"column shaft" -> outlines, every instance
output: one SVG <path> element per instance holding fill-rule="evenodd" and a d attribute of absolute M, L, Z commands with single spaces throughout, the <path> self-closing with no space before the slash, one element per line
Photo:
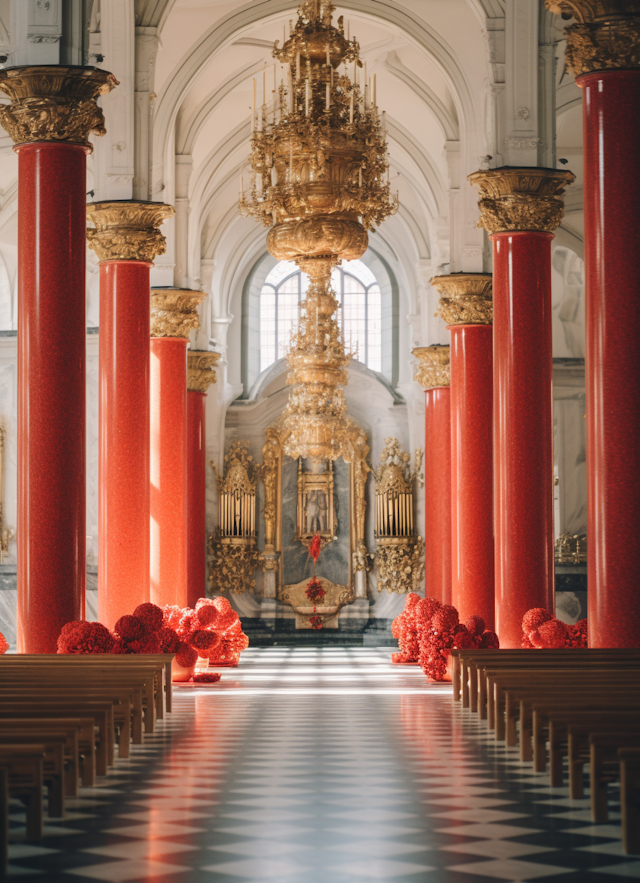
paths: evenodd
<path fill-rule="evenodd" d="M 150 389 L 151 423 L 150 476 L 151 494 L 150 504 L 151 518 L 151 570 L 150 599 L 154 604 L 187 606 L 187 431 L 187 339 L 176 337 L 156 337 L 151 339 Z"/>
<path fill-rule="evenodd" d="M 451 325 L 451 492 L 452 514 L 452 603 L 458 610 L 462 622 L 474 615 L 481 615 L 487 627 L 493 630 L 495 613 L 493 520 L 493 493 L 492 390 L 493 378 L 492 325 Z"/>
<path fill-rule="evenodd" d="M 583 90 L 586 297 L 586 367 L 588 507 L 588 599 L 589 645 L 595 647 L 638 647 L 640 638 L 640 594 L 637 575 L 640 570 L 640 546 L 635 535 L 640 518 L 640 470 L 636 453 L 640 436 L 640 359 L 637 352 L 640 335 L 640 299 L 637 292 L 640 275 L 640 230 L 636 219 L 640 197 L 640 167 L 638 163 L 638 144 L 640 140 L 640 70 L 616 70 L 585 74 L 576 81 Z"/>
<path fill-rule="evenodd" d="M 149 333 L 150 262 L 131 260 L 108 260 L 100 263 L 100 333 L 99 366 L 100 383 L 99 486 L 99 547 L 98 596 L 100 621 L 112 629 L 119 617 L 134 610 L 137 605 L 149 600 L 149 524 L 150 502 L 149 475 Z"/>
<path fill-rule="evenodd" d="M 189 390 L 187 394 L 187 533 L 188 537 L 187 556 L 187 604 L 193 607 L 198 599 L 204 596 L 206 584 L 206 462 L 205 439 L 205 407 L 206 395 L 200 391 Z"/>
<path fill-rule="evenodd" d="M 86 147 L 76 143 L 41 143 L 19 144 L 18 185 L 18 572 L 18 651 L 28 653 L 54 653 L 61 626 L 84 616 L 85 569 L 85 233 Z"/>
<path fill-rule="evenodd" d="M 496 628 L 502 647 L 515 648 L 521 644 L 523 614 L 532 607 L 554 608 L 552 403 L 551 232 L 523 231 L 493 234 L 494 252 L 493 292 L 494 310 L 494 469 L 496 612 Z"/>
<path fill-rule="evenodd" d="M 450 422 L 450 390 L 448 386 L 440 386 L 425 390 L 425 464 L 424 468 L 425 482 L 425 596 L 437 599 L 444 604 L 450 604 L 452 600 L 451 587 L 451 445 Z"/>

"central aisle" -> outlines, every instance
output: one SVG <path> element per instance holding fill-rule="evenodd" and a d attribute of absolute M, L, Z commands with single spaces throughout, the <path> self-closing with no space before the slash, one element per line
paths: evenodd
<path fill-rule="evenodd" d="M 640 877 L 640 861 L 622 855 L 618 825 L 592 826 L 585 801 L 570 811 L 566 789 L 547 789 L 547 780 L 487 736 L 485 727 L 452 703 L 450 685 L 429 685 L 418 667 L 390 665 L 390 649 L 267 649 L 246 651 L 239 669 L 225 671 L 219 685 L 176 688 L 175 711 L 99 788 L 83 790 L 67 819 L 45 829 L 48 835 L 36 846 L 11 846 L 13 870 L 49 881 L 152 881 L 158 883 L 237 883 L 266 880 L 288 883 L 357 883 L 376 880 L 388 883 L 472 883 L 489 880 L 600 883 Z"/>

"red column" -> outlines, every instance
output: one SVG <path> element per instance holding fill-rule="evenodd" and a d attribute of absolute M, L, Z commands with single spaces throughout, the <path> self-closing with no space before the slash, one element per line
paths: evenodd
<path fill-rule="evenodd" d="M 99 422 L 99 543 L 98 598 L 100 621 L 111 629 L 122 615 L 132 613 L 137 605 L 149 600 L 149 528 L 150 506 L 149 465 L 149 308 L 151 259 L 165 250 L 165 240 L 157 229 L 163 220 L 173 214 L 172 206 L 132 201 L 110 201 L 87 205 L 87 216 L 97 229 L 88 231 L 89 243 L 100 259 Z"/>
<path fill-rule="evenodd" d="M 206 388 L 217 379 L 213 366 L 219 358 L 219 353 L 188 351 L 187 434 L 187 604 L 192 608 L 198 599 L 204 596 L 206 587 L 206 460 L 205 435 L 205 412 Z"/>
<path fill-rule="evenodd" d="M 640 275 L 640 232 L 637 221 L 640 187 L 638 152 L 640 129 L 640 66 L 638 62 L 640 23 L 634 3 L 595 3 L 584 0 L 546 0 L 549 10 L 573 18 L 575 23 L 566 28 L 566 64 L 583 91 L 584 193 L 586 285 L 586 384 L 588 519 L 588 607 L 589 645 L 593 647 L 640 647 L 640 593 L 637 576 L 640 569 L 640 545 L 637 540 L 637 526 L 640 516 L 640 469 L 636 452 L 640 435 L 640 360 L 638 356 L 640 317 L 638 282 Z"/>
<path fill-rule="evenodd" d="M 187 348 L 189 331 L 199 325 L 195 307 L 205 297 L 204 293 L 178 289 L 152 289 L 150 389 L 151 425 L 150 452 L 150 526 L 151 530 L 150 567 L 150 599 L 154 604 L 188 606 L 187 557 Z"/>
<path fill-rule="evenodd" d="M 444 604 L 451 604 L 451 446 L 450 423 L 449 346 L 433 346 L 413 350 L 420 363 L 415 379 L 425 387 L 425 452 L 424 465 L 425 487 L 425 597 L 435 598 Z"/>
<path fill-rule="evenodd" d="M 458 609 L 462 622 L 474 615 L 480 615 L 489 629 L 494 629 L 495 609 L 493 519 L 493 445 L 492 409 L 493 361 L 491 275 L 460 273 L 432 278 L 432 285 L 442 294 L 438 313 L 448 324 L 451 335 L 450 367 L 451 381 L 451 503 L 452 603 Z"/>
<path fill-rule="evenodd" d="M 469 179 L 481 187 L 480 215 L 493 243 L 494 382 L 493 395 L 496 630 L 503 648 L 518 648 L 522 643 L 522 615 L 533 606 L 554 609 L 552 375 L 551 298 L 551 241 L 562 216 L 564 187 L 574 179 L 572 173 L 552 170 L 507 168 L 475 173 Z"/>
<path fill-rule="evenodd" d="M 116 82 L 111 74 L 92 68 L 40 67 L 9 68 L 0 72 L 0 89 L 14 102 L 2 110 L 1 122 L 16 143 L 18 162 L 18 510 L 17 522 L 18 580 L 18 652 L 53 653 L 63 624 L 84 616 L 85 572 L 85 210 L 87 137 L 91 130 L 100 134 L 103 117 L 94 100 L 100 91 L 109 91 Z"/>
<path fill-rule="evenodd" d="M 640 140 L 640 70 L 589 73 L 576 81 L 583 90 L 586 299 L 586 374 L 588 517 L 588 603 L 589 645 L 595 647 L 640 647 L 640 544 L 637 537 L 637 526 L 640 522 L 640 468 L 637 453 L 640 436 L 640 299 L 638 291 L 640 276 L 640 232 L 637 215 L 640 198 L 640 169 L 638 151 Z"/>

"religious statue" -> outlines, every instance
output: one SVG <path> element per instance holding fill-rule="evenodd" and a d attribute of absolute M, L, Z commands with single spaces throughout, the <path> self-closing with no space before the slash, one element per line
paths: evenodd
<path fill-rule="evenodd" d="M 304 472 L 303 467 L 303 461 L 299 458 L 298 473 L 298 503 L 296 527 L 296 539 L 308 546 L 314 534 L 319 534 L 323 546 L 335 539 L 337 531 L 337 522 L 335 517 L 334 500 L 334 481 L 333 464 L 329 460 L 329 466 L 325 469 L 323 464 L 315 464 L 311 472 Z"/>
<path fill-rule="evenodd" d="M 312 490 L 309 494 L 306 500 L 305 511 L 305 517 L 308 534 L 321 533 L 326 532 L 327 524 L 327 499 L 325 493 L 320 490 Z"/>

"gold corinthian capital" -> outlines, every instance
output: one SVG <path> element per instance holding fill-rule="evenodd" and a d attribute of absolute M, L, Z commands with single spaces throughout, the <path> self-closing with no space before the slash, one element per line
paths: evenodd
<path fill-rule="evenodd" d="M 95 224 L 95 229 L 87 229 L 88 246 L 95 251 L 100 261 L 116 260 L 139 261 L 151 261 L 166 251 L 166 239 L 158 228 L 164 220 L 173 216 L 174 210 L 172 206 L 159 203 L 136 201 L 105 201 L 87 204 L 87 219 Z"/>
<path fill-rule="evenodd" d="M 187 390 L 202 393 L 206 393 L 210 385 L 217 382 L 215 366 L 220 358 L 220 353 L 205 351 L 199 351 L 189 350 L 187 355 L 188 357 L 188 377 Z"/>
<path fill-rule="evenodd" d="M 566 40 L 565 61 L 567 69 L 577 76 L 598 71 L 621 69 L 631 69 L 640 67 L 640 0 L 545 0 L 546 9 L 565 18 L 573 18 L 577 21 L 565 29 Z"/>
<path fill-rule="evenodd" d="M 167 288 L 152 288 L 151 293 L 151 337 L 160 338 L 188 338 L 191 330 L 199 328 L 199 320 L 196 307 L 207 297 L 206 292 L 187 289 Z"/>
<path fill-rule="evenodd" d="M 419 365 L 413 378 L 426 389 L 450 385 L 450 347 L 446 345 L 432 345 L 434 346 L 416 348 L 412 350 L 412 354 L 419 360 Z"/>
<path fill-rule="evenodd" d="M 467 179 L 479 189 L 480 227 L 484 227 L 489 233 L 532 231 L 539 232 L 554 232 L 561 222 L 564 211 L 563 195 L 566 187 L 576 179 L 571 171 L 537 168 L 519 168 L 505 167 L 471 173 Z"/>
<path fill-rule="evenodd" d="M 0 122 L 16 144 L 35 142 L 63 142 L 79 144 L 91 149 L 88 139 L 90 133 L 101 136 L 106 133 L 104 114 L 95 101 L 98 97 L 110 91 L 119 83 L 112 73 L 94 67 L 56 66 L 39 65 L 10 68 L 0 71 L 0 91 L 11 99 L 11 104 L 0 107 Z"/>
<path fill-rule="evenodd" d="M 478 324 L 491 325 L 493 320 L 492 301 L 492 278 L 491 274 L 467 273 L 457 273 L 432 278 L 431 283 L 441 295 L 438 308 L 435 314 L 441 318 L 449 325 L 461 325 Z"/>

